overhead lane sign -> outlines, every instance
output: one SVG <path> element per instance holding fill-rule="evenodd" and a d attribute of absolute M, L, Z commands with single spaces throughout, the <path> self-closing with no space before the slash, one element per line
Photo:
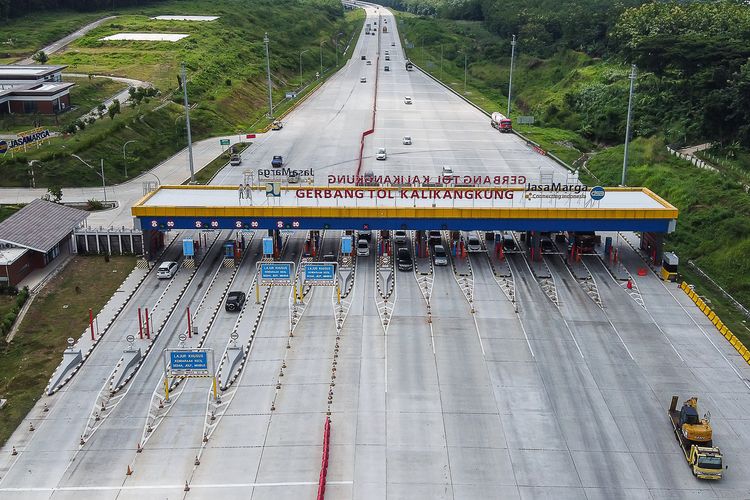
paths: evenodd
<path fill-rule="evenodd" d="M 261 285 L 284 285 L 291 286 L 294 273 L 294 264 L 291 262 L 260 262 L 258 265 L 259 280 Z"/>

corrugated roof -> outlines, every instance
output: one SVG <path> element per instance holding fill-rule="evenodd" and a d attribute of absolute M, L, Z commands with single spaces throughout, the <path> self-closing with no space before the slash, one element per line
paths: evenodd
<path fill-rule="evenodd" d="M 0 222 L 0 240 L 18 246 L 45 253 L 51 249 L 76 227 L 88 217 L 88 212 L 39 199 L 36 199 L 4 221 Z"/>

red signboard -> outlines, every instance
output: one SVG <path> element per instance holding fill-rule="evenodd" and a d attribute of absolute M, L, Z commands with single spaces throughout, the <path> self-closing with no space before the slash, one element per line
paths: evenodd
<path fill-rule="evenodd" d="M 252 139 L 256 138 L 256 134 L 247 134 L 246 137 L 248 139 Z"/>

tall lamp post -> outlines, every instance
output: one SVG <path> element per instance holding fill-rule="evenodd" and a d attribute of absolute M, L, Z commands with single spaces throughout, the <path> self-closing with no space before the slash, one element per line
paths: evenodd
<path fill-rule="evenodd" d="M 338 67 L 338 45 L 339 37 L 345 33 L 341 32 L 337 34 L 335 38 L 336 44 L 336 67 Z"/>
<path fill-rule="evenodd" d="M 101 177 L 102 181 L 103 193 L 105 203 L 107 200 L 106 187 L 106 183 L 104 174 L 103 159 L 100 159 L 100 169 L 101 173 L 96 171 L 97 169 L 74 153 L 70 155 L 75 158 L 84 164 L 91 169 L 98 175 Z"/>
<path fill-rule="evenodd" d="M 300 76 L 300 86 L 302 83 L 303 72 L 302 67 L 302 55 L 307 52 L 309 52 L 309 49 L 303 51 L 301 51 L 299 55 Z"/>
<path fill-rule="evenodd" d="M 626 186 L 626 178 L 628 165 L 629 151 L 629 143 L 631 128 L 632 104 L 634 93 L 634 83 L 637 77 L 636 65 L 631 65 L 631 72 L 629 76 L 630 82 L 626 129 L 624 151 L 622 177 L 621 182 L 622 186 Z"/>
<path fill-rule="evenodd" d="M 192 146 L 191 127 L 190 123 L 189 108 L 186 77 L 186 67 L 184 63 L 182 63 L 182 83 L 185 112 L 186 124 L 187 139 L 190 175 L 190 184 L 195 184 L 194 166 Z"/>
<path fill-rule="evenodd" d="M 325 40 L 320 43 L 320 76 L 322 76 L 323 72 L 323 45 L 325 44 Z"/>
<path fill-rule="evenodd" d="M 125 143 L 124 144 L 122 150 L 123 148 L 123 160 L 126 161 L 126 146 L 131 143 L 137 142 L 137 140 L 130 140 Z M 125 163 L 125 174 L 126 180 L 128 176 L 127 171 L 127 163 Z"/>
<path fill-rule="evenodd" d="M 511 109 L 512 82 L 513 69 L 514 65 L 514 60 L 516 41 L 516 35 L 513 35 L 511 43 L 512 48 L 511 57 L 510 71 L 509 80 L 508 99 L 507 112 L 507 116 L 510 117 Z"/>
<path fill-rule="evenodd" d="M 273 108 L 272 93 L 271 80 L 270 67 L 269 44 L 269 39 L 267 31 L 264 35 L 263 41 L 265 46 L 265 50 L 267 66 L 267 80 L 269 100 L 269 112 L 268 117 L 273 119 Z"/>

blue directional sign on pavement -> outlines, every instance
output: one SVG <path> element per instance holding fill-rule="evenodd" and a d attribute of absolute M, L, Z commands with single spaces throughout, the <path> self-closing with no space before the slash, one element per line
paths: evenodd
<path fill-rule="evenodd" d="M 170 364 L 172 370 L 207 371 L 208 369 L 208 351 L 170 351 Z"/>
<path fill-rule="evenodd" d="M 335 281 L 335 263 L 306 263 L 304 267 L 305 281 L 314 283 L 331 283 Z"/>
<path fill-rule="evenodd" d="M 260 283 L 264 285 L 272 284 L 281 285 L 291 285 L 294 277 L 293 263 L 289 262 L 262 262 L 258 264 L 260 279 Z"/>

